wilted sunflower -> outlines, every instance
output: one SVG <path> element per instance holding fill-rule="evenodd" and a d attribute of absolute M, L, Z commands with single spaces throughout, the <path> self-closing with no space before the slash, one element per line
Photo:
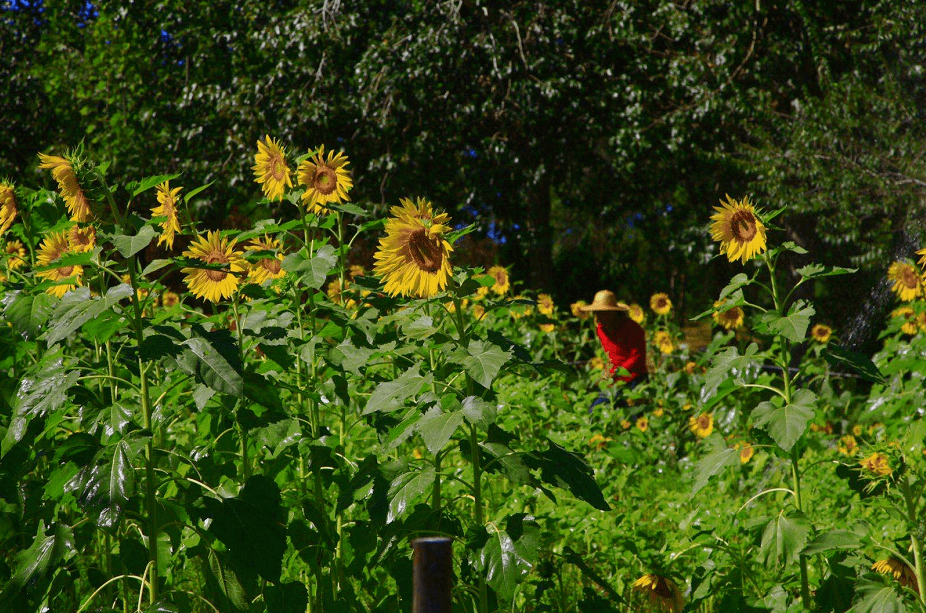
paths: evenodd
<path fill-rule="evenodd" d="M 656 332 L 654 339 L 654 343 L 661 353 L 665 355 L 671 354 L 675 350 L 675 346 L 669 333 L 663 330 L 661 330 Z"/>
<path fill-rule="evenodd" d="M 735 330 L 742 326 L 744 319 L 744 313 L 741 307 L 736 306 L 723 310 L 719 310 L 723 305 L 726 300 L 714 302 L 715 310 L 712 315 L 715 322 L 727 330 Z"/>
<path fill-rule="evenodd" d="M 415 296 L 425 298 L 432 296 L 446 287 L 452 271 L 449 256 L 453 249 L 443 235 L 450 230 L 449 217 L 446 213 L 434 214 L 431 202 L 419 197 L 417 204 L 408 199 L 401 199 L 402 206 L 392 207 L 391 211 L 394 217 L 386 220 L 386 237 L 381 239 L 375 256 L 375 273 L 385 281 L 385 291 L 393 295 Z"/>
<path fill-rule="evenodd" d="M 890 575 L 904 587 L 910 587 L 918 591 L 917 579 L 914 571 L 905 563 L 894 557 L 879 560 L 874 563 L 871 568 L 875 571 L 882 574 Z"/>
<path fill-rule="evenodd" d="M 324 153 L 323 144 L 315 155 L 301 162 L 298 168 L 298 182 L 307 187 L 301 198 L 309 210 L 317 215 L 328 214 L 327 204 L 348 201 L 348 192 L 352 187 L 352 181 L 346 168 L 349 163 L 348 158 L 341 152 L 329 152 L 326 160 Z"/>
<path fill-rule="evenodd" d="M 82 227 L 78 225 L 73 225 L 68 232 L 68 236 L 71 248 L 75 252 L 86 252 L 92 250 L 96 244 L 96 232 L 95 227 L 91 225 Z"/>
<path fill-rule="evenodd" d="M 177 210 L 177 197 L 182 189 L 181 187 L 171 189 L 168 182 L 164 182 L 156 187 L 158 206 L 151 210 L 152 216 L 167 218 L 161 224 L 162 232 L 158 239 L 158 245 L 166 243 L 168 249 L 172 249 L 174 240 L 174 234 L 180 231 Z"/>
<path fill-rule="evenodd" d="M 184 281 L 194 296 L 214 302 L 230 297 L 236 290 L 239 283 L 236 273 L 244 272 L 247 268 L 247 263 L 240 252 L 234 250 L 235 240 L 221 239 L 217 232 L 209 231 L 207 237 L 198 237 L 182 255 L 198 259 L 207 264 L 213 265 L 218 264 L 223 265 L 227 270 L 196 268 L 183 268 L 181 272 L 187 275 Z"/>
<path fill-rule="evenodd" d="M 41 161 L 40 168 L 52 170 L 53 178 L 57 181 L 61 195 L 66 204 L 72 220 L 81 223 L 89 220 L 91 216 L 90 205 L 78 182 L 71 160 L 56 156 L 45 155 L 40 153 L 39 156 Z"/>
<path fill-rule="evenodd" d="M 702 413 L 697 416 L 693 416 L 689 418 L 689 428 L 698 438 L 706 438 L 713 432 L 714 422 L 713 417 L 711 413 Z"/>
<path fill-rule="evenodd" d="M 510 280 L 506 268 L 499 266 L 493 266 L 488 269 L 488 274 L 494 278 L 495 282 L 493 286 L 491 287 L 492 291 L 499 295 L 503 295 L 508 292 L 510 285 Z"/>
<path fill-rule="evenodd" d="M 4 246 L 3 251 L 7 258 L 6 261 L 6 265 L 9 270 L 15 270 L 25 263 L 24 259 L 26 255 L 26 251 L 21 241 L 14 240 L 7 242 Z"/>
<path fill-rule="evenodd" d="M 59 281 L 70 278 L 72 279 L 72 283 L 56 285 L 48 288 L 46 292 L 61 298 L 69 291 L 80 285 L 83 270 L 80 265 L 74 266 L 65 266 L 37 272 L 37 276 L 52 281 Z M 51 233 L 42 241 L 37 258 L 37 264 L 41 267 L 51 265 L 62 257 L 70 253 L 70 245 L 65 231 Z"/>
<path fill-rule="evenodd" d="M 259 183 L 266 198 L 270 200 L 282 200 L 285 189 L 292 186 L 291 171 L 285 160 L 285 149 L 267 134 L 264 142 L 257 140 L 258 152 L 255 156 L 255 164 L 252 168 L 255 175 L 255 180 Z"/>
<path fill-rule="evenodd" d="M 6 183 L 0 183 L 0 235 L 6 232 L 11 226 L 17 214 L 17 205 L 13 186 Z"/>
<path fill-rule="evenodd" d="M 885 454 L 876 452 L 860 462 L 861 466 L 877 476 L 884 476 L 892 474 L 892 469 L 889 463 L 888 458 Z"/>
<path fill-rule="evenodd" d="M 654 574 L 645 574 L 632 584 L 633 590 L 646 596 L 650 604 L 659 610 L 671 613 L 678 613 L 684 607 L 684 599 L 677 585 L 670 579 Z"/>
<path fill-rule="evenodd" d="M 672 310 L 672 303 L 667 294 L 663 293 L 655 293 L 650 300 L 650 307 L 657 315 L 666 315 Z"/>
<path fill-rule="evenodd" d="M 730 262 L 740 259 L 743 263 L 766 250 L 766 230 L 764 225 L 757 215 L 754 207 L 746 196 L 740 202 L 726 195 L 726 202 L 721 200 L 721 206 L 713 208 L 718 212 L 711 217 L 714 222 L 711 226 L 712 239 L 721 243 L 720 252 L 726 254 Z"/>
<path fill-rule="evenodd" d="M 639 324 L 643 323 L 645 319 L 645 313 L 642 307 L 635 303 L 630 305 L 629 304 L 629 309 L 628 314 L 631 320 Z"/>
<path fill-rule="evenodd" d="M 581 320 L 586 320 L 590 316 L 590 312 L 583 310 L 583 307 L 587 306 L 587 304 L 584 300 L 580 300 L 575 302 L 570 305 L 570 309 L 573 316 Z"/>
<path fill-rule="evenodd" d="M 538 294 L 537 300 L 538 310 L 541 314 L 549 316 L 554 314 L 555 309 L 555 305 L 552 297 L 544 293 Z"/>
<path fill-rule="evenodd" d="M 824 324 L 815 324 L 811 330 L 811 337 L 817 342 L 824 344 L 830 340 L 832 333 L 832 329 L 828 326 Z"/>
<path fill-rule="evenodd" d="M 890 280 L 894 282 L 892 289 L 902 301 L 907 302 L 915 299 L 923 294 L 923 284 L 922 279 L 917 270 L 914 266 L 908 263 L 896 261 L 890 265 L 887 276 Z"/>
<path fill-rule="evenodd" d="M 246 247 L 246 252 L 275 251 L 277 256 L 264 257 L 254 262 L 249 262 L 248 275 L 248 280 L 253 283 L 260 284 L 269 279 L 273 280 L 281 278 L 287 273 L 282 269 L 283 256 L 281 252 L 281 242 L 277 239 L 271 239 L 265 235 L 263 239 L 255 238 L 250 241 Z"/>
<path fill-rule="evenodd" d="M 913 335 L 917 333 L 918 329 L 918 325 L 916 319 L 916 313 L 910 306 L 903 306 L 894 310 L 891 315 L 896 318 L 902 318 L 904 322 L 901 327 L 901 331 L 906 334 Z"/>

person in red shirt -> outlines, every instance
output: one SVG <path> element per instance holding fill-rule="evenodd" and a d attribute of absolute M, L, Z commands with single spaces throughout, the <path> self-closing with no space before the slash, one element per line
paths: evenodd
<path fill-rule="evenodd" d="M 613 291 L 603 290 L 596 294 L 591 304 L 582 308 L 586 311 L 594 313 L 598 338 L 611 363 L 610 374 L 615 381 L 623 381 L 631 390 L 649 377 L 646 364 L 646 346 L 644 329 L 628 317 L 629 306 L 618 301 Z M 604 398 L 599 398 L 593 405 L 603 402 Z"/>

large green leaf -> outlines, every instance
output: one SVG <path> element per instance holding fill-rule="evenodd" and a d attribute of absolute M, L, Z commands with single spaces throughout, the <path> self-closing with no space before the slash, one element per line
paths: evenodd
<path fill-rule="evenodd" d="M 147 177 L 140 181 L 133 190 L 133 196 L 137 196 L 142 193 L 164 182 L 175 179 L 181 175 L 179 174 L 165 174 L 167 175 L 162 175 Z"/>
<path fill-rule="evenodd" d="M 774 311 L 769 311 L 762 316 L 755 328 L 757 332 L 765 334 L 779 334 L 793 342 L 802 342 L 806 336 L 811 317 L 815 314 L 814 306 L 799 299 L 793 304 L 784 316 Z"/>
<path fill-rule="evenodd" d="M 488 389 L 502 367 L 512 356 L 511 351 L 503 349 L 497 345 L 480 340 L 472 340 L 465 351 L 459 350 L 450 356 L 450 360 L 463 366 L 468 374 L 477 382 Z"/>
<path fill-rule="evenodd" d="M 422 437 L 428 450 L 433 454 L 439 453 L 455 433 L 464 420 L 462 411 L 441 413 L 437 406 L 428 410 L 418 423 L 418 430 Z"/>
<path fill-rule="evenodd" d="M 47 536 L 44 520 L 40 518 L 36 535 L 30 547 L 16 555 L 15 572 L 3 590 L 1 601 L 34 579 L 43 578 L 48 571 L 49 567 L 72 558 L 76 552 L 75 542 L 72 531 L 68 526 L 61 524 L 56 525 L 53 534 Z"/>
<path fill-rule="evenodd" d="M 850 610 L 853 613 L 905 613 L 909 610 L 898 594 L 895 586 L 887 582 L 883 578 L 870 576 L 861 579 L 856 585 L 856 593 L 860 595 L 859 599 Z"/>
<path fill-rule="evenodd" d="M 199 331 L 200 334 L 180 343 L 185 347 L 183 363 L 185 370 L 199 376 L 206 385 L 215 390 L 236 397 L 242 397 L 244 382 L 241 370 L 241 364 L 236 343 L 227 330 L 219 330 L 209 332 Z"/>
<path fill-rule="evenodd" d="M 730 347 L 716 354 L 712 361 L 711 366 L 705 376 L 705 383 L 700 392 L 700 399 L 702 403 L 710 400 L 717 392 L 721 385 L 730 380 L 732 371 L 734 380 L 742 380 L 747 368 L 759 362 L 758 347 L 757 343 L 751 343 L 747 348 L 745 353 L 741 355 L 736 347 Z"/>
<path fill-rule="evenodd" d="M 809 389 L 801 389 L 793 394 L 791 403 L 781 407 L 776 406 L 773 402 L 766 401 L 759 404 L 752 413 L 753 425 L 765 429 L 784 451 L 788 452 L 799 439 L 806 429 L 808 421 L 813 418 L 817 395 Z"/>
<path fill-rule="evenodd" d="M 469 396 L 464 399 L 462 403 L 462 410 L 465 417 L 468 421 L 483 430 L 488 431 L 490 425 L 494 423 L 497 415 L 496 406 L 476 396 Z"/>
<path fill-rule="evenodd" d="M 849 549 L 857 549 L 862 543 L 860 536 L 856 533 L 845 530 L 833 530 L 820 534 L 807 544 L 801 553 L 808 556 L 827 551 Z"/>
<path fill-rule="evenodd" d="M 127 284 L 120 284 L 109 289 L 104 296 L 92 299 L 88 288 L 80 288 L 67 293 L 56 308 L 53 315 L 53 323 L 44 335 L 44 339 L 50 346 L 66 338 L 86 323 L 94 319 L 110 309 L 120 301 L 132 294 L 132 287 Z"/>
<path fill-rule="evenodd" d="M 219 501 L 212 498 L 205 498 L 206 513 L 213 520 L 208 530 L 226 546 L 236 567 L 256 573 L 268 581 L 276 582 L 280 580 L 282 559 L 286 549 L 285 513 L 281 506 L 281 496 L 279 488 L 272 480 L 259 474 L 248 479 L 238 496 Z"/>
<path fill-rule="evenodd" d="M 386 521 L 390 523 L 404 514 L 411 504 L 415 502 L 433 485 L 435 474 L 433 465 L 427 465 L 424 469 L 417 471 L 412 471 L 401 474 L 391 482 L 388 493 L 389 501 L 389 509 Z"/>
<path fill-rule="evenodd" d="M 830 267 L 815 263 L 812 263 L 794 271 L 805 279 L 812 279 L 824 277 L 851 274 L 857 272 L 858 268 Z"/>
<path fill-rule="evenodd" d="M 537 560 L 537 554 L 540 542 L 538 525 L 532 517 L 521 513 L 508 516 L 504 531 L 497 525 L 490 534 L 483 529 L 475 538 L 471 536 L 471 545 L 481 546 L 477 552 L 476 563 L 477 569 L 485 573 L 487 583 L 500 595 L 507 600 L 511 599 L 522 577 L 527 574 Z"/>
<path fill-rule="evenodd" d="M 847 368 L 856 373 L 869 382 L 886 384 L 886 379 L 875 364 L 867 356 L 852 351 L 838 345 L 828 344 L 825 349 L 821 352 L 827 362 L 834 366 Z"/>
<path fill-rule="evenodd" d="M 6 294 L 2 299 L 3 311 L 4 316 L 23 337 L 28 340 L 36 338 L 52 312 L 53 298 L 50 294 L 43 292 L 34 295 L 19 291 L 13 291 Z"/>
<path fill-rule="evenodd" d="M 124 438 L 114 446 L 102 450 L 91 464 L 82 468 L 68 484 L 65 489 L 74 493 L 79 504 L 98 526 L 112 529 L 120 520 L 127 504 L 134 493 L 135 487 L 135 477 L 132 461 L 135 455 L 135 451 Z"/>
<path fill-rule="evenodd" d="M 739 450 L 732 448 L 728 448 L 721 437 L 715 433 L 705 441 L 705 445 L 710 446 L 715 450 L 703 457 L 697 462 L 694 468 L 695 479 L 692 488 L 692 494 L 696 493 L 706 486 L 710 478 L 723 472 L 726 467 L 736 465 L 739 461 Z"/>
<path fill-rule="evenodd" d="M 430 385 L 433 375 L 421 376 L 419 366 L 414 366 L 393 380 L 380 383 L 373 392 L 367 402 L 363 412 L 364 415 L 376 412 L 390 412 L 403 407 L 406 400 L 416 395 L 425 384 Z"/>
<path fill-rule="evenodd" d="M 336 264 L 337 258 L 334 249 L 331 245 L 325 244 L 310 258 L 306 258 L 300 253 L 287 254 L 282 263 L 282 269 L 288 272 L 299 275 L 300 279 L 305 286 L 312 289 L 318 289 L 323 286 L 329 274 Z"/>
<path fill-rule="evenodd" d="M 802 512 L 795 511 L 788 515 L 783 511 L 767 524 L 762 536 L 760 551 L 767 566 L 782 565 L 786 566 L 796 561 L 806 545 L 811 529 L 810 523 Z"/>
<path fill-rule="evenodd" d="M 123 257 L 128 258 L 145 249 L 150 243 L 157 233 L 153 226 L 146 224 L 141 227 L 136 235 L 132 236 L 124 235 L 113 235 L 111 239 L 115 247 Z"/>
<path fill-rule="evenodd" d="M 590 504 L 597 509 L 606 511 L 610 508 L 595 480 L 593 471 L 579 454 L 568 451 L 547 438 L 548 449 L 543 452 L 526 455 L 523 459 L 527 465 L 534 469 L 539 468 L 541 481 L 569 491 L 576 497 Z"/>

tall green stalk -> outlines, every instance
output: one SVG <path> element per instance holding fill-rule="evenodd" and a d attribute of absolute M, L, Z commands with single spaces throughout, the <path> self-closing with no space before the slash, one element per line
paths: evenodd
<path fill-rule="evenodd" d="M 926 589 L 922 588 L 926 585 L 926 568 L 924 568 L 923 551 L 922 543 L 919 537 L 918 528 L 919 517 L 917 511 L 917 500 L 912 491 L 906 476 L 902 476 L 900 480 L 900 484 L 906 507 L 907 513 L 907 520 L 910 527 L 910 531 L 911 547 L 913 551 L 916 579 L 919 587 L 918 594 L 920 603 L 926 606 Z"/>

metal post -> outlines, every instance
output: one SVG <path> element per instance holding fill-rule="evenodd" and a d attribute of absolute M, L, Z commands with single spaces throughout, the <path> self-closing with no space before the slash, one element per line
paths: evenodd
<path fill-rule="evenodd" d="M 452 560 L 451 539 L 444 537 L 425 537 L 412 540 L 413 554 L 413 585 L 414 591 L 412 613 L 450 613 L 452 604 Z"/>

